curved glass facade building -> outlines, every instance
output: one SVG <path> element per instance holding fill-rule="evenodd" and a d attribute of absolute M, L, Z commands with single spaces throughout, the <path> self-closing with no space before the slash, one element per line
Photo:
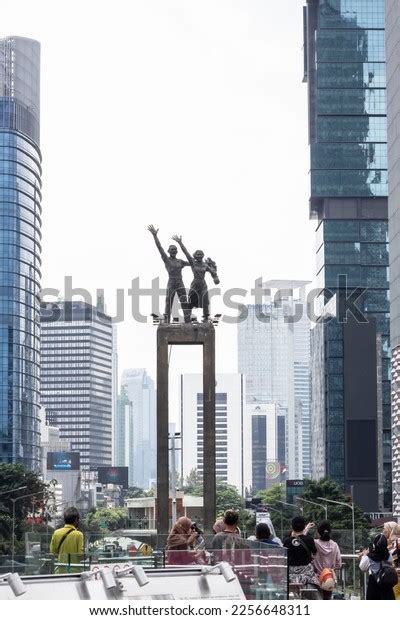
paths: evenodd
<path fill-rule="evenodd" d="M 40 112 L 40 44 L 34 40 L 18 37 L 8 37 L 0 40 L 0 463 L 20 463 L 32 470 L 38 470 L 40 465 L 39 400 L 39 295 L 41 273 L 41 154 L 39 146 Z"/>

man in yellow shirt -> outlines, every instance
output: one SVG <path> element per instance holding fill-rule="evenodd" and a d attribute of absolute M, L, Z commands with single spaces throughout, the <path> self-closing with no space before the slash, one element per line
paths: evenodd
<path fill-rule="evenodd" d="M 82 567 L 78 566 L 82 560 L 84 552 L 84 540 L 83 533 L 77 529 L 80 518 L 78 510 L 74 507 L 70 507 L 65 510 L 64 515 L 64 527 L 57 529 L 53 534 L 50 545 L 50 552 L 58 556 L 58 566 L 55 572 L 62 573 L 81 572 Z"/>

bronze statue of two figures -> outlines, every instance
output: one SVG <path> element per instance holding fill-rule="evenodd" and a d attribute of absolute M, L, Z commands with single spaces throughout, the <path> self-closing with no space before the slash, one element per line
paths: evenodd
<path fill-rule="evenodd" d="M 175 295 L 177 295 L 181 304 L 184 316 L 185 323 L 190 323 L 192 319 L 191 312 L 193 308 L 202 308 L 203 312 L 203 321 L 208 322 L 210 314 L 210 308 L 207 284 L 205 278 L 207 272 L 210 273 L 215 284 L 219 284 L 216 265 L 210 258 L 204 259 L 204 251 L 198 250 L 191 256 L 182 241 L 182 237 L 176 235 L 171 238 L 178 243 L 188 261 L 177 258 L 177 254 L 178 250 L 176 245 L 170 245 L 166 253 L 162 247 L 158 237 L 158 230 L 151 225 L 147 228 L 153 236 L 169 276 L 167 287 L 167 292 L 164 316 L 165 322 L 169 323 L 171 318 L 171 312 Z M 193 278 L 188 295 L 182 279 L 182 271 L 185 266 L 190 266 L 193 273 Z"/>

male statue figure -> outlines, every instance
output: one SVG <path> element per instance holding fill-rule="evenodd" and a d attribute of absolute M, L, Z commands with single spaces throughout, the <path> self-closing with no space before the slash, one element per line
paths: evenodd
<path fill-rule="evenodd" d="M 157 235 L 158 231 L 152 224 L 147 228 L 151 233 L 164 263 L 169 276 L 167 287 L 167 291 L 164 316 L 167 323 L 170 323 L 172 304 L 176 294 L 180 301 L 184 315 L 184 319 L 185 323 L 190 323 L 190 309 L 188 308 L 187 293 L 182 278 L 182 268 L 189 266 L 189 262 L 177 258 L 177 245 L 170 245 L 168 249 L 168 257 L 161 245 Z"/>

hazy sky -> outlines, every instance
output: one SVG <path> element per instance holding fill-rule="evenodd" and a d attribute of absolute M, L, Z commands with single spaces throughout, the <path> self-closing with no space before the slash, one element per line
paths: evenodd
<path fill-rule="evenodd" d="M 201 248 L 217 262 L 222 287 L 251 288 L 257 277 L 313 279 L 314 271 L 314 224 L 308 221 L 308 165 L 306 87 L 302 82 L 302 0 L 180 0 L 135 0 L 50 2 L 42 0 L 2 0 L 0 36 L 17 35 L 35 38 L 42 43 L 41 133 L 44 167 L 43 184 L 43 286 L 63 289 L 64 275 L 72 275 L 75 286 L 89 288 L 105 287 L 108 309 L 114 311 L 116 287 L 128 289 L 132 278 L 139 276 L 144 287 L 159 274 L 166 283 L 166 273 L 146 226 L 151 222 L 160 228 L 160 239 L 166 247 L 173 233 L 181 233 L 190 250 Z M 155 375 L 155 327 L 136 323 L 128 316 L 118 329 L 120 371 L 127 367 L 146 367 Z M 217 370 L 221 372 L 237 371 L 235 326 L 218 326 Z M 200 354 L 191 357 L 173 350 L 171 373 L 199 370 Z M 184 273 L 187 286 L 192 278 L 189 268 Z"/>

